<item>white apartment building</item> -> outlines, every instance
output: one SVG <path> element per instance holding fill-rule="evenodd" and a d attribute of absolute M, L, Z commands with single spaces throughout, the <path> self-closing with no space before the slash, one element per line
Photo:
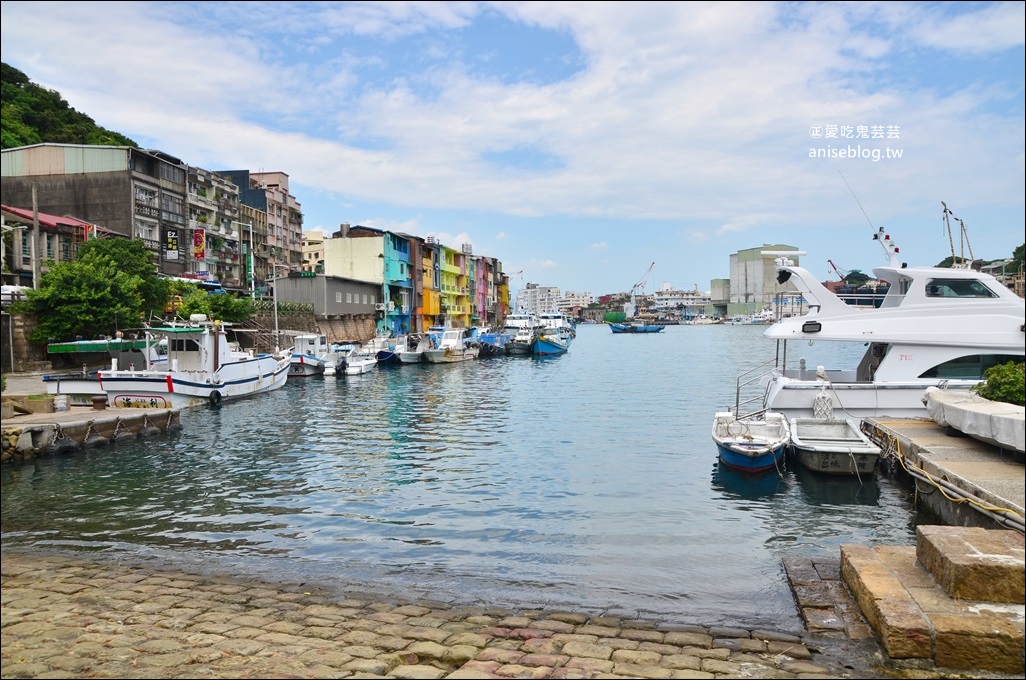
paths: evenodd
<path fill-rule="evenodd" d="M 563 295 L 558 287 L 539 286 L 535 283 L 528 283 L 525 289 L 519 291 L 516 296 L 516 300 L 511 312 L 539 314 L 543 312 L 559 311 L 565 313 L 569 316 L 575 316 L 578 310 L 585 308 L 593 302 L 593 296 L 588 292 L 580 292 L 568 291 Z"/>

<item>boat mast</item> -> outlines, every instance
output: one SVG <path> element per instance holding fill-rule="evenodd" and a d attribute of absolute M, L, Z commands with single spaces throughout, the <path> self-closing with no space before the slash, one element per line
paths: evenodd
<path fill-rule="evenodd" d="M 954 216 L 944 201 L 941 201 L 944 219 L 947 230 L 952 259 L 951 269 L 968 269 L 971 267 L 974 257 L 968 235 L 966 226 L 963 220 Z M 960 227 L 960 240 L 959 255 L 956 257 L 950 220 L 953 219 L 959 223 Z M 967 247 L 970 254 L 968 260 L 964 256 L 964 252 Z"/>

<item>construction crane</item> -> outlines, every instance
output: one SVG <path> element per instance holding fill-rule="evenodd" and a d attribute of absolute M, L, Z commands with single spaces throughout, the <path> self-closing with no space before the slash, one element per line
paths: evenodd
<path fill-rule="evenodd" d="M 846 270 L 841 270 L 835 265 L 831 259 L 828 259 L 828 262 L 831 266 L 842 282 L 844 282 L 848 273 Z"/>
<path fill-rule="evenodd" d="M 645 273 L 641 280 L 632 287 L 629 293 L 630 300 L 624 305 L 624 312 L 627 319 L 633 318 L 637 314 L 638 310 L 636 302 L 636 294 L 639 290 L 643 294 L 647 280 L 654 266 L 655 262 L 653 261 Z"/>

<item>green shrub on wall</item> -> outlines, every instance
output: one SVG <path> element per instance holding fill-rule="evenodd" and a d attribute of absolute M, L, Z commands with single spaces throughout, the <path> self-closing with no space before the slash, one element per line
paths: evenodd
<path fill-rule="evenodd" d="M 1009 362 L 1002 365 L 994 366 L 986 370 L 984 374 L 985 381 L 974 386 L 970 389 L 985 399 L 1017 405 L 1026 405 L 1026 364 L 1019 362 Z"/>

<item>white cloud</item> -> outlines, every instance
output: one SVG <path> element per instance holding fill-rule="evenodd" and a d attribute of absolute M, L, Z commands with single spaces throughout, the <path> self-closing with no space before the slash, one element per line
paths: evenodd
<path fill-rule="evenodd" d="M 804 229 L 809 235 L 840 214 L 862 220 L 838 169 L 875 215 L 923 215 L 944 196 L 961 205 L 999 205 L 1021 220 L 1023 183 L 1023 3 L 576 3 L 252 3 L 241 13 L 237 3 L 3 3 L 3 58 L 105 126 L 203 167 L 283 171 L 314 195 L 299 198 L 313 223 L 329 232 L 362 213 L 365 224 L 421 235 L 444 235 L 459 244 L 490 238 L 517 253 L 518 234 L 506 221 L 584 217 L 623 223 L 673 222 L 692 246 L 771 228 Z M 449 43 L 472 29 L 486 11 L 571 37 L 580 68 L 539 84 L 481 74 Z M 900 125 L 901 161 L 819 161 L 809 158 L 811 124 Z M 488 159 L 520 148 L 546 160 L 543 169 L 504 166 Z M 938 50 L 965 71 L 930 73 L 923 51 Z M 55 45 L 74 45 L 93 35 L 87 50 L 41 50 L 40 34 Z M 505 55 L 494 45 L 483 58 L 498 67 Z M 474 216 L 448 223 L 440 222 L 461 209 Z M 375 49 L 358 49 L 368 37 Z"/>

